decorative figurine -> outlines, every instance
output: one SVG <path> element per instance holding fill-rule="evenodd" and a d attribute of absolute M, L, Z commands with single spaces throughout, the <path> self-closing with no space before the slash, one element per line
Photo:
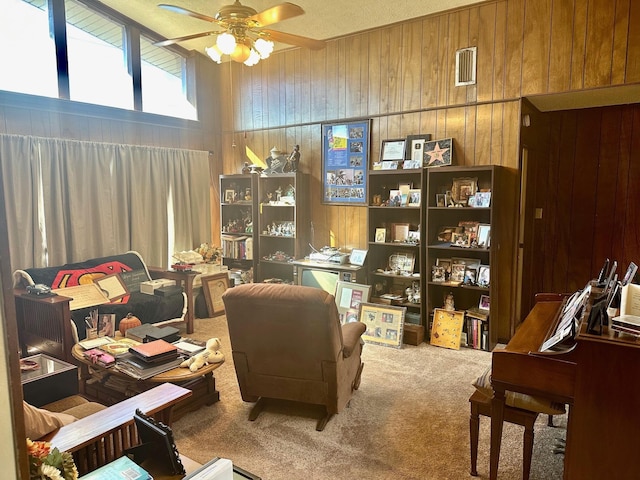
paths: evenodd
<path fill-rule="evenodd" d="M 299 166 L 300 154 L 299 149 L 301 148 L 296 144 L 293 150 L 287 160 L 287 162 L 284 168 L 284 172 L 297 172 Z"/>
<path fill-rule="evenodd" d="M 455 310 L 454 303 L 454 298 L 452 292 L 448 292 L 450 293 L 445 297 L 444 306 L 444 310 L 449 311 L 453 311 Z"/>
<path fill-rule="evenodd" d="M 251 168 L 249 164 L 249 162 L 244 162 L 244 164 L 241 171 L 242 174 L 247 174 L 251 173 Z"/>

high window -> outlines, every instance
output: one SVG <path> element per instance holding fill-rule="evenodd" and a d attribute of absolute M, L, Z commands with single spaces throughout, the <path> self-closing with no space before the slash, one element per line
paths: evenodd
<path fill-rule="evenodd" d="M 136 110 L 188 119 L 197 119 L 197 111 L 188 98 L 195 98 L 195 92 L 187 92 L 187 71 L 185 57 L 176 51 L 153 46 L 154 39 L 140 33 L 141 28 L 127 25 L 126 19 L 113 19 L 78 0 L 3 0 L 3 12 L 0 16 L 0 65 L 6 66 L 0 76 L 0 89 L 22 93 L 65 98 L 75 101 Z M 56 61 L 56 42 L 58 47 L 58 57 Z"/>

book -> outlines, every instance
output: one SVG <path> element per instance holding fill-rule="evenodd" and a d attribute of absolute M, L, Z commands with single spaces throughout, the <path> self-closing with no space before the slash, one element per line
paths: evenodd
<path fill-rule="evenodd" d="M 162 339 L 170 343 L 179 340 L 180 337 L 178 328 L 172 327 L 160 327 L 150 324 L 143 324 L 139 326 L 127 329 L 125 333 L 125 337 L 135 340 L 139 342 L 144 342 L 150 340 L 157 340 Z"/>
<path fill-rule="evenodd" d="M 113 356 L 97 348 L 84 351 L 82 355 L 93 363 L 105 367 L 109 367 L 115 364 L 116 360 Z"/>
<path fill-rule="evenodd" d="M 128 338 L 121 338 L 109 343 L 101 345 L 97 348 L 117 358 L 127 353 L 128 353 L 130 347 L 140 345 L 141 342 Z"/>
<path fill-rule="evenodd" d="M 178 353 L 183 355 L 190 356 L 194 355 L 204 350 L 206 346 L 204 342 L 194 341 L 189 340 L 191 339 L 182 339 L 179 341 L 174 343 L 178 350 Z"/>
<path fill-rule="evenodd" d="M 235 476 L 233 470 L 232 460 L 216 457 L 193 472 L 184 477 L 184 480 L 232 480 Z"/>
<path fill-rule="evenodd" d="M 129 348 L 129 352 L 141 359 L 148 362 L 156 362 L 177 357 L 177 347 L 174 345 L 161 339 L 134 346 Z"/>
<path fill-rule="evenodd" d="M 155 364 L 146 362 L 129 353 L 119 358 L 117 362 L 113 368 L 136 379 L 145 380 L 170 370 L 179 366 L 183 360 L 181 356 L 167 361 Z"/>
<path fill-rule="evenodd" d="M 109 337 L 98 337 L 96 338 L 84 340 L 79 342 L 79 344 L 83 349 L 88 350 L 102 346 L 115 341 Z"/>
<path fill-rule="evenodd" d="M 120 480 L 124 479 L 135 480 L 153 480 L 153 477 L 148 472 L 138 465 L 132 460 L 126 456 L 123 456 L 83 476 L 78 480 Z"/>

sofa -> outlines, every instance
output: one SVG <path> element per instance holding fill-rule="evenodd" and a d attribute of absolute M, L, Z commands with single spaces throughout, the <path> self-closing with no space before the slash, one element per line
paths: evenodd
<path fill-rule="evenodd" d="M 148 267 L 138 252 L 132 251 L 121 254 L 91 259 L 81 262 L 71 263 L 60 266 L 16 270 L 13 275 L 14 294 L 20 343 L 23 355 L 30 355 L 39 352 L 72 362 L 71 349 L 74 343 L 86 337 L 85 317 L 89 316 L 89 311 L 97 308 L 99 314 L 115 314 L 117 329 L 121 320 L 130 313 L 139 318 L 142 323 L 160 324 L 185 322 L 188 303 L 185 293 L 166 296 L 151 295 L 140 292 L 140 282 L 172 275 L 176 273 Z M 96 279 L 116 273 L 120 274 L 129 292 L 124 297 L 99 306 L 71 310 L 69 304 L 70 298 L 61 296 L 40 296 L 27 293 L 25 287 L 37 284 L 43 284 L 55 289 L 92 283 Z"/>

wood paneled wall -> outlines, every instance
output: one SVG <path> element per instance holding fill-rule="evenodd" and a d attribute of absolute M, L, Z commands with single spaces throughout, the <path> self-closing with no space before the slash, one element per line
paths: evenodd
<path fill-rule="evenodd" d="M 312 218 L 314 229 L 314 244 L 366 248 L 366 210 L 361 207 L 321 205 L 321 122 L 360 118 L 373 118 L 371 157 L 378 157 L 381 140 L 419 133 L 431 133 L 434 138 L 455 137 L 456 163 L 462 165 L 493 164 L 519 168 L 520 98 L 529 95 L 564 92 L 640 82 L 640 2 L 629 0 L 504 0 L 477 4 L 470 7 L 422 18 L 329 41 L 323 50 L 294 49 L 277 53 L 253 67 L 236 64 L 221 65 L 222 148 L 224 173 L 238 173 L 249 149 L 259 158 L 266 158 L 274 145 L 285 151 L 300 143 L 302 169 L 311 175 Z M 454 87 L 455 52 L 458 48 L 478 46 L 477 86 Z"/>

